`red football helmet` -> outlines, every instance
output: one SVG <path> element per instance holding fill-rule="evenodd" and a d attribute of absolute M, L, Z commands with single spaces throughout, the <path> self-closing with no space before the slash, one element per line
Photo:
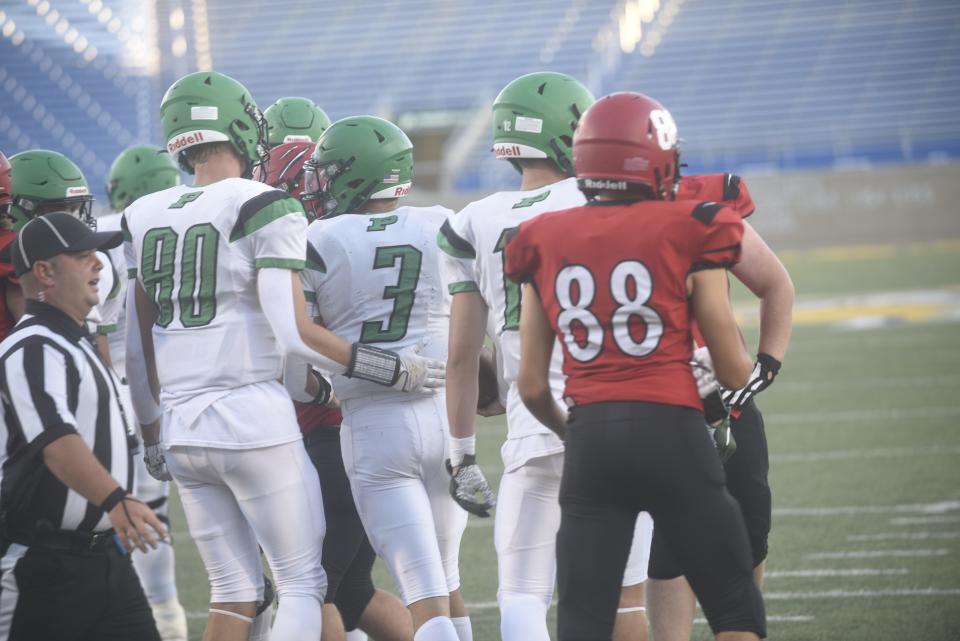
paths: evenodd
<path fill-rule="evenodd" d="M 604 97 L 595 102 L 583 115 L 573 136 L 573 151 L 575 171 L 580 189 L 590 198 L 600 190 L 627 191 L 641 187 L 651 190 L 651 196 L 657 199 L 672 199 L 679 184 L 679 157 L 677 127 L 670 113 L 654 99 L 638 93 L 622 92 Z"/>
<path fill-rule="evenodd" d="M 266 165 L 258 165 L 254 174 L 255 179 L 287 192 L 292 196 L 299 199 L 304 187 L 304 164 L 310 159 L 316 145 L 312 142 L 291 142 L 281 144 L 271 149 L 269 159 Z"/>
<path fill-rule="evenodd" d="M 0 217 L 6 216 L 9 212 L 12 202 L 12 168 L 6 156 L 0 150 Z"/>

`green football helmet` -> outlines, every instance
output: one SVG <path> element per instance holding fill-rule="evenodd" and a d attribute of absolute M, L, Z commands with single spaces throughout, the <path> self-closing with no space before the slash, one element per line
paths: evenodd
<path fill-rule="evenodd" d="M 413 145 L 405 133 L 397 126 L 383 119 L 371 116 L 356 116 L 342 119 L 332 124 L 322 135 L 311 158 L 305 165 L 305 187 L 301 197 L 308 214 L 323 218 L 360 210 L 369 200 L 398 198 L 408 194 L 412 184 L 413 162 Z"/>
<path fill-rule="evenodd" d="M 323 132 L 330 126 L 331 122 L 326 113 L 310 99 L 299 97 L 288 97 L 277 100 L 263 112 L 268 126 L 268 142 L 271 147 L 284 143 L 295 142 L 310 142 L 315 143 Z"/>
<path fill-rule="evenodd" d="M 84 176 L 78 166 L 61 153 L 47 150 L 30 150 L 12 156 L 9 160 L 12 170 L 12 204 L 10 210 L 14 230 L 18 230 L 33 217 L 56 211 L 64 211 L 74 214 L 81 220 L 92 227 L 95 223 L 92 214 L 93 199 Z"/>
<path fill-rule="evenodd" d="M 169 188 L 180 184 L 180 170 L 163 147 L 150 145 L 140 145 L 127 148 L 112 163 L 109 173 L 106 189 L 111 208 L 119 213 L 140 197 Z"/>
<path fill-rule="evenodd" d="M 177 81 L 168 89 L 161 102 L 160 115 L 168 152 L 186 172 L 193 174 L 193 168 L 183 160 L 182 152 L 190 147 L 211 142 L 228 142 L 246 163 L 245 176 L 250 177 L 253 165 L 265 162 L 269 156 L 267 144 L 266 122 L 251 95 L 243 85 L 227 75 L 211 71 L 203 71 L 186 75 Z"/>
<path fill-rule="evenodd" d="M 573 176 L 572 136 L 581 115 L 595 100 L 590 91 L 574 78 L 564 74 L 553 72 L 537 72 L 524 75 L 510 82 L 495 99 L 493 107 L 493 151 L 497 158 L 510 160 L 516 169 L 521 170 L 514 161 L 519 158 L 545 158 L 553 160 L 566 175 Z"/>

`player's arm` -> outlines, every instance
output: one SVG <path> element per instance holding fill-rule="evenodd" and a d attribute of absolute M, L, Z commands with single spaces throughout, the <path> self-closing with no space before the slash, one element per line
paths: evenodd
<path fill-rule="evenodd" d="M 753 367 L 752 361 L 743 346 L 728 294 L 727 270 L 720 268 L 712 268 L 695 272 L 688 277 L 694 316 L 698 322 L 709 350 L 716 379 L 723 386 L 729 389 L 738 389 L 746 384 Z"/>
<path fill-rule="evenodd" d="M 792 279 L 780 260 L 750 224 L 744 221 L 744 233 L 742 243 L 742 252 L 740 261 L 731 271 L 752 293 L 760 299 L 760 334 L 758 352 L 770 355 L 778 361 L 783 361 L 788 348 L 792 325 L 792 312 L 795 296 L 795 291 Z"/>
<path fill-rule="evenodd" d="M 447 411 L 451 437 L 458 439 L 472 437 L 475 432 L 474 426 L 478 400 L 478 383 L 479 361 L 484 342 L 488 309 L 480 293 L 475 291 L 454 294 L 451 304 L 448 350 L 446 395 Z"/>
<path fill-rule="evenodd" d="M 520 323 L 521 343 L 521 357 L 517 384 L 521 398 L 528 409 L 538 420 L 562 438 L 565 436 L 567 418 L 566 413 L 554 399 L 550 385 L 549 374 L 550 363 L 556 336 L 548 320 L 537 292 L 533 286 L 528 283 L 523 285 Z"/>

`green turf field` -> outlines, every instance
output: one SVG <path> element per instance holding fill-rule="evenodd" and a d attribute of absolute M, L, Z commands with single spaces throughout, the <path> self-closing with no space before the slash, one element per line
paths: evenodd
<path fill-rule="evenodd" d="M 777 384 L 761 397 L 771 452 L 771 481 L 774 492 L 774 523 L 765 592 L 771 640 L 784 641 L 817 640 L 872 641 L 889 640 L 946 641 L 960 638 L 960 329 L 957 296 L 960 289 L 960 244 L 943 243 L 931 246 L 785 254 L 798 291 L 798 324 L 789 355 Z M 472 518 L 460 552 L 464 594 L 471 607 L 476 641 L 499 640 L 492 521 Z M 177 536 L 178 582 L 185 607 L 191 614 L 191 638 L 200 639 L 208 594 L 203 569 L 176 503 L 172 523 Z M 882 297 L 848 314 L 830 312 L 832 303 L 825 297 L 932 289 L 916 309 L 896 303 L 911 299 L 901 294 Z M 506 431 L 502 421 L 490 420 L 480 430 L 480 458 L 493 482 L 499 471 L 498 449 Z M 393 583 L 382 567 L 378 569 L 379 586 L 390 588 Z M 750 342 L 757 335 L 747 308 L 745 324 Z M 696 639 L 711 638 L 706 624 L 695 625 Z M 735 291 L 737 302 L 749 298 Z"/>

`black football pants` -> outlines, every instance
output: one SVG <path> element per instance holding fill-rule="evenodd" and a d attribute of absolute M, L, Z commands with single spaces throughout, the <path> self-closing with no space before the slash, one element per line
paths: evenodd
<path fill-rule="evenodd" d="M 558 641 L 608 641 L 612 635 L 623 575 L 638 511 L 647 510 L 653 517 L 655 531 L 665 536 L 699 600 L 714 633 L 726 631 L 751 631 L 766 637 L 764 605 L 759 591 L 753 582 L 750 546 L 740 509 L 725 488 L 724 473 L 700 412 L 689 408 L 638 402 L 584 404 L 571 410 L 560 495 L 561 523 L 557 538 L 558 618 Z"/>

